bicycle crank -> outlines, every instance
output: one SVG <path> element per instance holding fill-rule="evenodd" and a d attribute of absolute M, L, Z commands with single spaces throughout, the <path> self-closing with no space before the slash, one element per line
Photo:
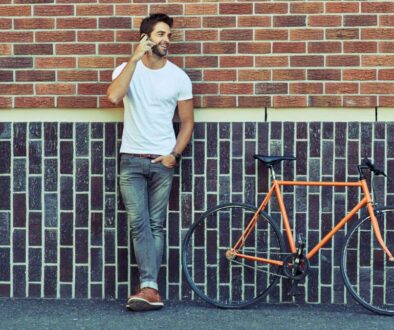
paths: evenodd
<path fill-rule="evenodd" d="M 302 256 L 298 257 L 295 255 L 288 255 L 285 259 L 283 263 L 283 271 L 284 273 L 289 279 L 299 281 L 305 278 L 307 275 L 309 271 L 310 265 L 309 260 Z"/>

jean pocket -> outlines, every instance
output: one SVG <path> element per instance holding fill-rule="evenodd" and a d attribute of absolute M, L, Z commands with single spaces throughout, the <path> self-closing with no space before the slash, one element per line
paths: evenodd
<path fill-rule="evenodd" d="M 172 168 L 165 166 L 162 162 L 158 162 L 160 163 L 157 163 L 159 169 L 169 172 L 170 172 L 174 171 L 174 167 L 170 167 Z"/>

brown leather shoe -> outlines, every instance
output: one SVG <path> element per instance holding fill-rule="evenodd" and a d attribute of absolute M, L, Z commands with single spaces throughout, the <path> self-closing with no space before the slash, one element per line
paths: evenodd
<path fill-rule="evenodd" d="M 152 288 L 144 287 L 146 288 L 142 288 L 138 294 L 130 296 L 127 303 L 126 307 L 130 310 L 135 311 L 141 311 L 156 310 L 162 308 L 164 305 L 162 301 L 158 291 Z"/>

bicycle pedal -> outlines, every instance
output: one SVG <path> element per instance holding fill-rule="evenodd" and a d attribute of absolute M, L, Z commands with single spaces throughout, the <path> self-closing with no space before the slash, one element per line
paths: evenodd
<path fill-rule="evenodd" d="M 306 244 L 306 238 L 302 235 L 304 234 L 298 234 L 297 241 L 297 245 L 300 246 L 304 247 Z"/>

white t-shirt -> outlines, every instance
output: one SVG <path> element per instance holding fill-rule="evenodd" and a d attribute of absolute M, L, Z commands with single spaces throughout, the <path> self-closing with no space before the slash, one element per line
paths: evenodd
<path fill-rule="evenodd" d="M 178 101 L 186 100 L 192 98 L 192 85 L 190 79 L 184 71 L 174 64 L 167 60 L 165 65 L 161 69 L 155 70 L 150 69 L 145 66 L 142 61 L 138 61 L 127 93 L 123 99 L 124 107 L 124 126 L 120 153 L 156 154 L 165 155 L 170 153 L 175 145 L 176 141 L 175 134 L 173 128 L 173 118 L 176 106 Z M 127 63 L 123 63 L 115 69 L 112 75 L 113 80 L 121 73 Z"/>

